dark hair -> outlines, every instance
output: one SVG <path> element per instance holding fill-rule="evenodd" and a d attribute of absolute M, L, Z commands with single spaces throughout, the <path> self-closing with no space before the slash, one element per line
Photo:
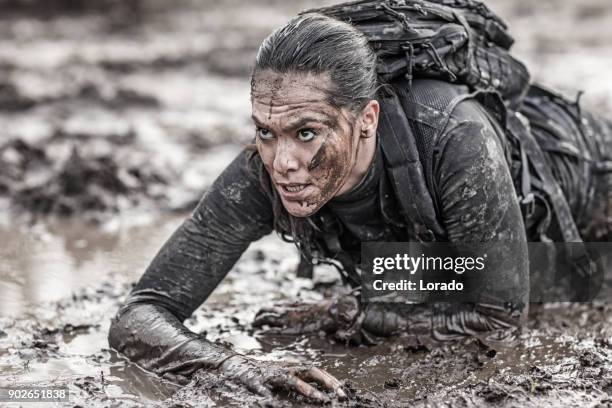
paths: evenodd
<path fill-rule="evenodd" d="M 376 94 L 378 85 L 376 69 L 376 55 L 369 46 L 365 35 L 349 24 L 317 13 L 308 13 L 297 16 L 266 38 L 259 49 L 252 75 L 251 90 L 257 73 L 266 70 L 283 73 L 329 74 L 332 86 L 328 89 L 329 103 L 337 107 L 346 108 L 354 112 L 363 108 Z M 285 209 L 278 194 L 260 160 L 258 160 L 262 186 L 271 199 L 273 207 L 275 229 L 285 240 L 294 242 L 306 258 L 310 258 L 312 249 L 316 249 L 317 243 L 315 236 L 316 224 L 310 217 L 304 218 L 292 217 Z"/>
<path fill-rule="evenodd" d="M 349 24 L 317 13 L 307 13 L 293 18 L 285 25 L 277 29 L 265 39 L 258 51 L 252 77 L 254 79 L 258 71 L 269 70 L 285 74 L 290 72 L 320 74 L 329 73 L 333 87 L 329 90 L 329 102 L 335 106 L 353 109 L 360 109 L 375 96 L 377 88 L 376 55 L 369 46 L 365 35 Z"/>

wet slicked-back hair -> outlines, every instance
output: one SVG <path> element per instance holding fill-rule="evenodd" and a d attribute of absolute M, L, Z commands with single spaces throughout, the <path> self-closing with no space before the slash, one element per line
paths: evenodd
<path fill-rule="evenodd" d="M 366 37 L 351 25 L 320 14 L 308 13 L 294 18 L 267 37 L 260 47 L 257 55 L 252 77 L 254 80 L 257 73 L 264 70 L 270 70 L 280 73 L 291 73 L 329 74 L 332 84 L 329 90 L 329 102 L 335 106 L 356 110 L 361 108 L 374 97 L 377 89 L 376 56 L 369 46 Z"/>
<path fill-rule="evenodd" d="M 366 37 L 351 25 L 317 13 L 307 13 L 294 18 L 268 36 L 260 46 L 253 71 L 251 85 L 252 91 L 259 72 L 268 70 L 279 73 L 327 74 L 332 82 L 327 90 L 329 103 L 339 108 L 345 108 L 352 112 L 360 111 L 375 95 L 377 91 L 376 56 L 368 44 Z M 312 255 L 312 250 L 318 250 L 316 235 L 317 227 L 311 217 L 301 218 L 291 216 L 285 209 L 279 196 L 260 160 L 259 169 L 262 185 L 272 202 L 272 208 L 274 215 L 274 228 L 285 240 L 294 242 L 308 260 Z"/>

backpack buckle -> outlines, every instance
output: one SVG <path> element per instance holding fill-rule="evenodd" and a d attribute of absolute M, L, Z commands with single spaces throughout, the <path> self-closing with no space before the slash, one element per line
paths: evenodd
<path fill-rule="evenodd" d="M 534 194 L 530 192 L 525 196 L 521 198 L 519 202 L 521 210 L 523 214 L 524 218 L 528 218 L 532 216 L 535 211 L 535 198 Z"/>

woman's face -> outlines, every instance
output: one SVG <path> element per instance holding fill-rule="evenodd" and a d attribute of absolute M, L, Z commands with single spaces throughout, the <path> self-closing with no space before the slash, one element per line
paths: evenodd
<path fill-rule="evenodd" d="M 281 199 L 284 206 L 291 215 L 298 217 L 305 217 L 314 213 L 333 197 L 344 192 L 343 188 L 355 163 L 360 130 L 356 129 L 355 120 L 348 110 L 330 105 L 326 91 L 330 85 L 330 78 L 325 75 L 295 74 L 280 74 L 269 71 L 264 71 L 257 74 L 253 81 L 252 94 L 252 115 L 256 130 L 256 145 L 261 158 Z"/>

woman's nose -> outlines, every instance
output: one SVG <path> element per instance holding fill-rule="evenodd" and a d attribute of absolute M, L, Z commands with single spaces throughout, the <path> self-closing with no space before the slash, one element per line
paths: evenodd
<path fill-rule="evenodd" d="M 273 167 L 275 171 L 281 174 L 285 174 L 291 171 L 296 171 L 299 167 L 299 162 L 296 156 L 296 150 L 294 144 L 288 141 L 279 140 L 277 144 L 277 148 L 273 164 Z"/>

